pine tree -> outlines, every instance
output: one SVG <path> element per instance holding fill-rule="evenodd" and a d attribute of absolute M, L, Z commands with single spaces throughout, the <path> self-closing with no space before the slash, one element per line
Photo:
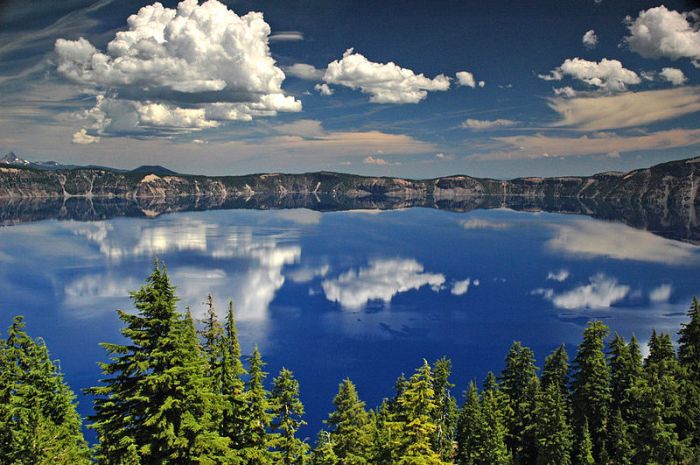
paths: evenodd
<path fill-rule="evenodd" d="M 227 313 L 223 337 L 220 345 L 221 359 L 220 381 L 223 409 L 223 416 L 221 428 L 222 434 L 231 440 L 231 447 L 240 455 L 239 451 L 252 443 L 250 426 L 249 411 L 243 378 L 247 373 L 242 363 L 240 346 L 233 308 L 233 303 L 229 301 L 229 308 Z"/>
<path fill-rule="evenodd" d="M 620 409 L 616 409 L 611 418 L 608 435 L 609 437 L 609 444 L 608 449 L 612 465 L 631 465 L 631 460 L 634 453 L 631 442 L 627 424 L 622 415 Z"/>
<path fill-rule="evenodd" d="M 119 317 L 125 324 L 122 333 L 129 342 L 125 345 L 103 343 L 111 358 L 111 362 L 100 364 L 105 376 L 102 385 L 89 390 L 95 397 L 94 427 L 98 434 L 97 458 L 102 465 L 120 465 L 138 460 L 143 465 L 168 462 L 181 464 L 224 463 L 228 454 L 228 440 L 219 436 L 213 419 L 217 408 L 213 391 L 206 376 L 207 362 L 201 352 L 191 315 L 181 318 L 176 311 L 175 287 L 171 285 L 165 268 L 157 262 L 144 287 L 131 295 L 138 313 L 134 315 L 119 310 Z"/>
<path fill-rule="evenodd" d="M 459 465 L 475 465 L 481 456 L 480 446 L 484 420 L 482 414 L 478 391 L 476 383 L 472 381 L 469 385 L 468 389 L 465 393 L 465 401 L 459 415 L 456 435 L 457 445 L 456 463 Z"/>
<path fill-rule="evenodd" d="M 682 418 L 680 419 L 678 431 L 682 440 L 689 439 L 698 454 L 697 460 L 700 461 L 700 303 L 697 298 L 693 298 L 688 314 L 690 322 L 681 324 L 678 342 L 678 356 L 682 370 L 681 393 L 682 405 Z"/>
<path fill-rule="evenodd" d="M 342 464 L 365 464 L 369 462 L 368 452 L 370 448 L 371 438 L 369 429 L 370 425 L 370 419 L 365 409 L 365 403 L 359 399 L 355 386 L 349 379 L 345 379 L 339 386 L 339 390 L 333 400 L 335 411 L 330 414 L 326 422 L 329 426 L 334 453 Z"/>
<path fill-rule="evenodd" d="M 542 374 L 542 389 L 546 391 L 550 385 L 555 385 L 560 391 L 565 400 L 569 395 L 568 391 L 569 379 L 569 358 L 564 345 L 562 343 L 553 353 L 546 357 Z"/>
<path fill-rule="evenodd" d="M 401 428 L 404 436 L 398 458 L 397 465 L 440 465 L 444 464 L 439 455 L 432 447 L 431 440 L 437 427 L 431 420 L 435 407 L 432 371 L 428 362 L 424 360 L 423 364 L 410 379 L 397 400 L 398 408 L 406 416 Z"/>
<path fill-rule="evenodd" d="M 341 462 L 334 452 L 334 446 L 329 432 L 321 430 L 318 435 L 315 447 L 312 454 L 311 461 L 312 465 L 337 465 Z"/>
<path fill-rule="evenodd" d="M 680 389 L 678 378 L 680 367 L 676 358 L 670 336 L 666 334 L 658 334 L 654 331 L 649 343 L 650 353 L 645 361 L 644 376 L 634 383 L 630 390 L 630 395 L 634 408 L 634 418 L 636 426 L 634 446 L 636 453 L 634 463 L 658 463 L 668 464 L 683 463 L 690 455 L 685 444 L 681 441 L 676 430 L 676 425 L 681 414 L 680 410 L 681 404 L 679 395 Z"/>
<path fill-rule="evenodd" d="M 535 419 L 534 427 L 537 444 L 537 465 L 569 465 L 571 461 L 572 443 L 572 431 L 569 419 L 569 409 L 567 401 L 561 391 L 561 386 L 555 382 L 550 382 L 546 387 L 543 385 L 537 395 L 534 415 Z M 557 376 L 549 379 L 559 379 Z"/>
<path fill-rule="evenodd" d="M 58 365 L 50 360 L 48 350 L 42 339 L 34 340 L 24 332 L 24 323 L 22 317 L 15 317 L 7 338 L 0 346 L 0 462 L 15 465 L 86 465 L 90 463 L 88 446 L 82 435 L 82 423 L 75 406 L 75 395 L 64 382 Z"/>
<path fill-rule="evenodd" d="M 483 392 L 496 392 L 499 388 L 498 381 L 496 377 L 492 371 L 489 371 L 483 383 Z"/>
<path fill-rule="evenodd" d="M 525 347 L 519 342 L 513 342 L 506 359 L 506 365 L 501 375 L 501 390 L 507 397 L 508 404 L 506 422 L 508 429 L 507 443 L 516 464 L 534 464 L 536 453 L 536 443 L 531 430 L 532 416 L 535 407 L 532 386 L 533 379 L 537 379 L 534 352 L 529 348 Z"/>
<path fill-rule="evenodd" d="M 584 422 L 581 431 L 581 438 L 579 442 L 576 457 L 575 465 L 594 465 L 597 463 L 594 458 L 593 451 L 593 444 L 587 419 L 584 418 Z"/>
<path fill-rule="evenodd" d="M 432 440 L 435 449 L 444 461 L 450 461 L 454 453 L 453 449 L 454 431 L 456 427 L 457 415 L 457 406 L 455 398 L 451 394 L 451 388 L 455 386 L 449 381 L 452 365 L 450 360 L 446 358 L 441 358 L 434 363 L 434 382 L 435 400 L 436 406 L 432 420 L 435 424 L 437 428 Z"/>
<path fill-rule="evenodd" d="M 481 435 L 481 456 L 477 463 L 484 465 L 510 465 L 512 457 L 506 445 L 507 432 L 504 415 L 501 409 L 501 403 L 498 392 L 494 390 L 483 391 L 481 405 L 481 413 L 484 429 Z"/>
<path fill-rule="evenodd" d="M 307 459 L 308 445 L 296 437 L 298 430 L 307 423 L 303 420 L 304 407 L 299 397 L 299 384 L 290 370 L 283 368 L 278 377 L 274 379 L 270 404 L 272 408 L 273 418 L 271 425 L 273 436 L 272 444 L 274 449 L 274 462 L 281 465 L 303 465 Z"/>
<path fill-rule="evenodd" d="M 199 333 L 203 339 L 203 349 L 208 359 L 209 364 L 208 375 L 217 381 L 217 391 L 221 389 L 218 385 L 221 377 L 219 373 L 221 360 L 221 346 L 224 333 L 224 329 L 218 319 L 217 313 L 214 304 L 212 295 L 208 294 L 205 304 L 207 308 L 207 316 L 201 321 L 205 327 Z"/>
<path fill-rule="evenodd" d="M 610 331 L 601 321 L 591 321 L 584 331 L 583 340 L 579 346 L 577 354 L 574 360 L 573 389 L 573 404 L 575 425 L 580 429 L 586 421 L 589 431 L 593 445 L 593 455 L 597 463 L 603 463 L 607 461 L 606 445 L 607 441 L 607 429 L 610 413 L 610 406 L 612 399 L 610 388 L 611 375 L 604 351 L 604 342 Z"/>
<path fill-rule="evenodd" d="M 244 445 L 243 452 L 245 458 L 250 465 L 268 465 L 272 463 L 272 457 L 269 451 L 269 440 L 267 432 L 272 420 L 269 395 L 264 386 L 267 373 L 263 371 L 265 364 L 257 347 L 257 345 L 248 360 L 249 366 L 249 379 L 246 387 L 248 416 L 247 437 L 248 443 Z"/>

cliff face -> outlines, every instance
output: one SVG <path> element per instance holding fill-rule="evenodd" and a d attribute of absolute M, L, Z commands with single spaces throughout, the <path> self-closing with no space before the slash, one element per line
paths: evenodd
<path fill-rule="evenodd" d="M 212 177 L 184 175 L 159 175 L 152 173 L 117 172 L 105 169 L 77 169 L 46 171 L 20 167 L 0 167 L 0 199 L 68 199 L 73 198 L 102 199 L 119 198 L 133 200 L 155 199 L 162 203 L 185 197 L 208 199 L 202 203 L 222 204 L 233 199 L 248 199 L 272 196 L 281 197 L 296 195 L 334 198 L 338 201 L 364 199 L 384 200 L 401 199 L 415 203 L 425 203 L 426 199 L 437 202 L 470 197 L 490 196 L 593 199 L 599 202 L 624 203 L 636 202 L 675 210 L 686 209 L 697 204 L 700 184 L 700 158 L 666 163 L 627 173 L 604 173 L 586 177 L 522 178 L 505 181 L 458 176 L 424 180 L 359 176 L 326 172 L 302 174 L 264 174 L 240 176 Z"/>

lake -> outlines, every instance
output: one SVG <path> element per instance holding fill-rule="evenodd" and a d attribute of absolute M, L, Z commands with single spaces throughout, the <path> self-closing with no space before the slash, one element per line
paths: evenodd
<path fill-rule="evenodd" d="M 128 293 L 138 288 L 151 270 L 155 255 L 165 262 L 181 299 L 179 305 L 202 317 L 206 295 L 211 292 L 222 317 L 229 300 L 233 300 L 244 353 L 258 344 L 273 376 L 285 365 L 298 376 L 309 423 L 303 434 L 313 438 L 329 411 L 339 382 L 347 376 L 356 383 L 361 397 L 372 407 L 391 394 L 396 376 L 411 373 L 422 361 L 447 356 L 454 362 L 455 394 L 462 391 L 472 377 L 482 381 L 488 370 L 501 370 L 507 349 L 515 339 L 535 349 L 538 363 L 559 344 L 566 343 L 571 357 L 588 319 L 600 319 L 625 336 L 635 334 L 645 344 L 652 329 L 676 333 L 693 296 L 699 293 L 700 248 L 673 226 L 684 221 L 644 221 L 664 226 L 652 232 L 632 227 L 634 220 L 610 221 L 580 215 L 496 208 L 458 212 L 427 208 L 373 209 L 322 212 L 308 209 L 188 211 L 149 217 L 149 210 L 137 216 L 101 215 L 107 219 L 90 221 L 46 219 L 16 215 L 0 229 L 0 325 L 4 333 L 14 314 L 25 314 L 30 334 L 45 337 L 53 357 L 59 359 L 67 380 L 76 392 L 95 384 L 100 376 L 96 363 L 106 357 L 98 342 L 119 340 L 120 323 L 114 309 L 132 310 Z M 80 413 L 90 414 L 90 399 L 80 394 Z M 75 218 L 57 211 L 41 218 Z"/>

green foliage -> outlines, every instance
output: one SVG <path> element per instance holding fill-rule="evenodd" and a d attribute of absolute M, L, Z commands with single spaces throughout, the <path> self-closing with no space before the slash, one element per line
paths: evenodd
<path fill-rule="evenodd" d="M 434 363 L 434 375 L 435 407 L 432 420 L 436 426 L 436 430 L 432 440 L 433 445 L 436 450 L 444 461 L 450 461 L 454 454 L 454 432 L 456 427 L 458 412 L 456 400 L 451 394 L 451 390 L 454 386 L 449 379 L 451 374 L 452 366 L 451 361 L 446 358 L 441 358 Z"/>
<path fill-rule="evenodd" d="M 98 432 L 99 444 L 96 451 L 99 462 L 106 465 L 122 465 L 126 463 L 157 464 L 169 462 L 186 465 L 225 463 L 229 452 L 229 441 L 219 435 L 214 420 L 219 407 L 207 375 L 208 363 L 200 348 L 191 315 L 181 317 L 176 311 L 176 298 L 165 268 L 156 262 L 153 272 L 139 291 L 132 293 L 136 315 L 120 311 L 119 316 L 125 325 L 121 332 L 128 341 L 125 345 L 104 343 L 112 361 L 100 365 L 105 376 L 102 385 L 89 390 L 95 397 L 95 413 L 92 427 Z"/>
<path fill-rule="evenodd" d="M 349 379 L 345 379 L 339 386 L 339 390 L 333 400 L 335 408 L 326 422 L 330 428 L 330 438 L 332 442 L 332 447 L 336 457 L 344 464 L 363 464 L 370 463 L 370 458 L 368 454 L 372 442 L 370 418 L 365 409 L 365 403 L 359 399 L 355 386 Z"/>
<path fill-rule="evenodd" d="M 269 451 L 270 439 L 267 433 L 271 423 L 272 417 L 269 394 L 264 385 L 267 373 L 263 371 L 265 364 L 259 351 L 257 345 L 248 360 L 249 366 L 249 378 L 246 388 L 248 423 L 245 429 L 246 433 L 246 442 L 242 449 L 243 456 L 247 463 L 253 465 L 267 465 L 272 463 L 272 456 Z"/>
<path fill-rule="evenodd" d="M 542 389 L 545 390 L 551 385 L 556 386 L 564 398 L 568 397 L 569 373 L 569 358 L 564 345 L 560 345 L 553 353 L 546 357 L 541 380 Z"/>
<path fill-rule="evenodd" d="M 273 434 L 270 441 L 274 450 L 273 454 L 274 462 L 283 465 L 303 465 L 307 460 L 308 445 L 296 437 L 299 428 L 307 423 L 303 421 L 304 407 L 299 397 L 299 384 L 290 370 L 283 368 L 278 377 L 274 379 L 270 403 L 273 414 L 271 426 Z"/>
<path fill-rule="evenodd" d="M 573 441 L 573 434 L 569 420 L 570 416 L 568 404 L 559 384 L 551 381 L 546 387 L 543 382 L 542 388 L 537 394 L 534 416 L 535 420 L 534 427 L 537 444 L 537 465 L 569 465 L 571 461 L 571 456 Z M 557 376 L 551 379 L 559 379 Z"/>
<path fill-rule="evenodd" d="M 593 454 L 593 445 L 588 422 L 586 418 L 584 418 L 584 422 L 581 431 L 581 435 L 577 450 L 576 456 L 575 465 L 596 465 Z"/>
<path fill-rule="evenodd" d="M 535 392 L 533 388 L 533 380 L 537 380 L 534 352 L 529 348 L 525 347 L 519 342 L 514 342 L 507 355 L 505 367 L 501 375 L 501 390 L 506 395 L 507 405 L 505 412 L 506 423 L 508 430 L 508 434 L 506 442 L 516 464 L 534 464 L 537 446 L 532 429 L 533 420 L 532 416 L 535 408 Z"/>
<path fill-rule="evenodd" d="M 609 333 L 609 328 L 599 321 L 591 321 L 584 331 L 583 340 L 579 346 L 573 365 L 573 401 L 574 423 L 580 430 L 586 422 L 593 446 L 593 455 L 597 463 L 604 463 L 606 459 L 607 428 L 610 414 L 610 407 L 612 399 L 611 390 L 611 373 L 604 351 L 604 342 Z"/>
<path fill-rule="evenodd" d="M 25 333 L 22 317 L 16 317 L 8 332 L 7 340 L 0 343 L 0 463 L 11 465 L 88 465 L 89 461 L 89 450 L 81 432 L 82 423 L 75 406 L 75 396 L 65 383 L 57 364 L 51 361 L 44 341 L 32 339 Z"/>

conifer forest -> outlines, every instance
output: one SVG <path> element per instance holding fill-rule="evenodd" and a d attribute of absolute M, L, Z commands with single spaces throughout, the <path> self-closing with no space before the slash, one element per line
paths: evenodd
<path fill-rule="evenodd" d="M 145 284 L 132 295 L 134 311 L 118 311 L 125 343 L 103 342 L 108 361 L 101 364 L 102 380 L 87 392 L 93 400 L 93 416 L 82 420 L 76 411 L 76 397 L 64 381 L 60 367 L 41 338 L 31 337 L 19 315 L 3 336 L 0 345 L 0 464 L 5 465 L 224 465 L 509 465 L 664 465 L 700 463 L 700 302 L 693 300 L 675 345 L 670 333 L 652 333 L 646 354 L 634 336 L 627 340 L 599 321 L 589 321 L 575 354 L 568 354 L 563 345 L 547 356 L 540 369 L 532 350 L 514 341 L 501 367 L 465 387 L 451 383 L 452 364 L 447 358 L 419 363 L 414 373 L 400 376 L 380 406 L 366 406 L 351 379 L 341 380 L 324 427 L 312 441 L 301 437 L 300 430 L 305 424 L 302 390 L 292 370 L 284 369 L 274 376 L 266 372 L 263 356 L 256 348 L 245 356 L 239 344 L 233 304 L 229 304 L 224 321 L 219 320 L 213 299 L 208 297 L 208 318 L 196 322 L 189 311 L 178 312 L 176 291 L 164 266 L 157 262 Z M 95 431 L 97 442 L 91 446 L 82 434 L 84 426 Z"/>

